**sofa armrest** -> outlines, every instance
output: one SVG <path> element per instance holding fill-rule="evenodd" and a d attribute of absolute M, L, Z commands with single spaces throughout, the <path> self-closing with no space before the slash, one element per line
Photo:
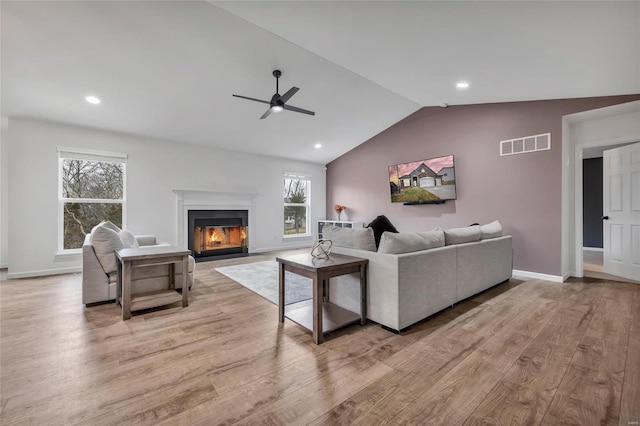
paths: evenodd
<path fill-rule="evenodd" d="M 157 244 L 156 237 L 155 235 L 140 235 L 135 237 L 139 245 L 142 246 L 156 245 Z"/>
<path fill-rule="evenodd" d="M 100 302 L 110 300 L 109 289 L 109 278 L 102 267 L 98 260 L 93 247 L 85 241 L 85 243 L 82 247 L 82 300 L 84 304 Z"/>

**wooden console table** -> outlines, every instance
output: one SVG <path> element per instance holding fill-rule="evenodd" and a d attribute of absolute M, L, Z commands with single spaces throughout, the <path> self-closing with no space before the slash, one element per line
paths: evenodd
<path fill-rule="evenodd" d="M 304 301 L 292 304 L 287 306 L 286 317 L 312 331 L 314 341 L 317 345 L 323 342 L 323 333 L 334 330 L 359 320 L 362 326 L 366 324 L 366 270 L 368 263 L 368 259 L 338 254 L 331 254 L 328 260 L 314 260 L 310 254 L 298 254 L 275 258 L 279 263 L 279 322 L 283 324 L 285 316 L 285 270 L 313 279 L 313 301 Z M 323 289 L 328 287 L 330 278 L 360 272 L 360 315 L 323 300 Z"/>
<path fill-rule="evenodd" d="M 121 300 L 123 321 L 129 319 L 132 311 L 145 309 L 174 303 L 181 300 L 183 308 L 188 306 L 188 258 L 191 251 L 169 245 L 138 248 L 125 248 L 116 251 L 119 281 L 117 287 L 117 300 Z M 169 268 L 169 289 L 137 294 L 132 297 L 132 285 L 131 280 L 132 268 L 167 264 Z M 175 290 L 175 266 L 176 262 L 182 262 L 182 296 Z"/>

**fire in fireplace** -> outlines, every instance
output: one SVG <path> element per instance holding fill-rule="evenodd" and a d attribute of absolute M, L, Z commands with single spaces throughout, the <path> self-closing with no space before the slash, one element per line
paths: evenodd
<path fill-rule="evenodd" d="M 245 226 L 202 226 L 194 228 L 194 251 L 199 252 L 210 250 L 218 250 L 227 248 L 238 247 L 242 248 L 247 247 L 247 234 Z"/>
<path fill-rule="evenodd" d="M 188 210 L 189 238 L 188 245 L 196 261 L 203 261 L 248 255 L 248 211 L 244 210 Z"/>

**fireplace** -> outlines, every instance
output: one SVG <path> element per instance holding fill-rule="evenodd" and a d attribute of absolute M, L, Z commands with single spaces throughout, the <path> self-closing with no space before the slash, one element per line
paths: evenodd
<path fill-rule="evenodd" d="M 248 255 L 248 210 L 188 210 L 188 247 L 197 262 L 244 256 Z"/>

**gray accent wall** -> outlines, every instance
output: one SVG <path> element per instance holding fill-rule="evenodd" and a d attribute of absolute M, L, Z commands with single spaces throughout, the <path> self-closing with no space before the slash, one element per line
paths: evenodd
<path fill-rule="evenodd" d="M 341 218 L 367 223 L 380 214 L 385 214 L 400 231 L 423 231 L 437 227 L 462 227 L 476 222 L 482 224 L 498 219 L 503 225 L 505 233 L 513 236 L 514 269 L 558 276 L 561 272 L 562 117 L 568 114 L 639 100 L 640 94 L 619 96 L 536 101 L 423 108 L 327 165 L 327 218 L 335 218 L 332 205 L 341 204 L 347 207 Z M 455 154 L 457 200 L 438 205 L 412 205 L 392 204 L 390 200 L 388 166 L 395 164 L 441 156 Z M 552 150 L 499 157 L 499 141 L 551 132 Z"/>
<path fill-rule="evenodd" d="M 583 160 L 583 247 L 603 248 L 603 229 L 602 225 L 603 205 L 603 157 Z"/>

